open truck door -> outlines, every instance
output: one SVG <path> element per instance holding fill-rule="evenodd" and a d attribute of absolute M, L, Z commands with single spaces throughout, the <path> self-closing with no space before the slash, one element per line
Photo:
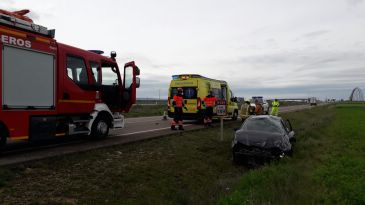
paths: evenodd
<path fill-rule="evenodd" d="M 122 95 L 123 100 L 122 101 L 122 111 L 127 112 L 129 111 L 132 105 L 136 103 L 136 88 L 139 88 L 140 84 L 140 78 L 136 76 L 140 76 L 140 71 L 138 67 L 136 66 L 134 61 L 128 63 L 126 63 L 124 67 L 124 79 Z"/>

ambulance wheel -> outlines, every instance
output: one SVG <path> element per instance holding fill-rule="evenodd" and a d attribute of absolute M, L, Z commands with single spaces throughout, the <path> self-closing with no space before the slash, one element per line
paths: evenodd
<path fill-rule="evenodd" d="M 107 137 L 109 133 L 110 126 L 110 122 L 107 117 L 106 117 L 103 115 L 99 115 L 95 120 L 93 123 L 91 131 L 91 137 L 95 139 L 102 139 Z"/>

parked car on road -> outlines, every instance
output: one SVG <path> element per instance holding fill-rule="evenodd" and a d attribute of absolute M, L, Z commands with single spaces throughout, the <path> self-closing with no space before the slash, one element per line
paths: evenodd
<path fill-rule="evenodd" d="M 292 147 L 292 143 L 295 142 L 295 134 L 292 128 L 289 120 L 285 121 L 280 117 L 267 115 L 261 115 L 257 116 L 251 116 L 245 120 L 241 127 L 236 130 L 232 146 L 233 158 L 234 162 L 245 162 L 251 161 L 260 162 L 269 161 L 269 160 L 282 157 L 286 155 L 292 155 L 293 150 Z"/>

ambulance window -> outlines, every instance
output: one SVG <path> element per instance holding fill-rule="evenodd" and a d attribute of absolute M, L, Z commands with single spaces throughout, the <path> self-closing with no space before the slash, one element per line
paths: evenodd
<path fill-rule="evenodd" d="M 83 59 L 78 57 L 74 57 L 68 56 L 67 59 L 67 73 L 68 77 L 78 84 L 88 84 L 88 76 L 86 67 Z"/>
<path fill-rule="evenodd" d="M 100 66 L 99 63 L 94 62 L 90 62 L 90 65 L 94 81 L 96 84 L 100 84 L 100 68 L 99 70 Z"/>
<path fill-rule="evenodd" d="M 183 98 L 186 99 L 195 99 L 197 98 L 197 94 L 196 87 L 184 87 L 183 90 Z M 171 91 L 171 97 L 175 96 L 177 93 L 177 88 L 172 88 Z"/>
<path fill-rule="evenodd" d="M 184 98 L 187 99 L 192 99 L 197 98 L 196 88 L 185 88 L 184 91 Z"/>
<path fill-rule="evenodd" d="M 224 87 L 222 87 L 221 91 L 220 95 L 221 93 L 220 98 L 221 99 L 227 99 L 227 89 Z"/>
<path fill-rule="evenodd" d="M 220 99 L 220 94 L 221 90 L 216 88 L 212 88 L 211 90 L 213 94 L 216 98 Z"/>

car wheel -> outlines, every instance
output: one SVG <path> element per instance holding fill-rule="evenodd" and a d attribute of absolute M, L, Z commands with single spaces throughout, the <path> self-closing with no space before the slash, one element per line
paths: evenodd
<path fill-rule="evenodd" d="M 110 123 L 108 119 L 102 115 L 103 116 L 98 116 L 93 123 L 91 131 L 91 137 L 95 139 L 102 139 L 107 137 L 109 133 L 110 125 Z"/>

